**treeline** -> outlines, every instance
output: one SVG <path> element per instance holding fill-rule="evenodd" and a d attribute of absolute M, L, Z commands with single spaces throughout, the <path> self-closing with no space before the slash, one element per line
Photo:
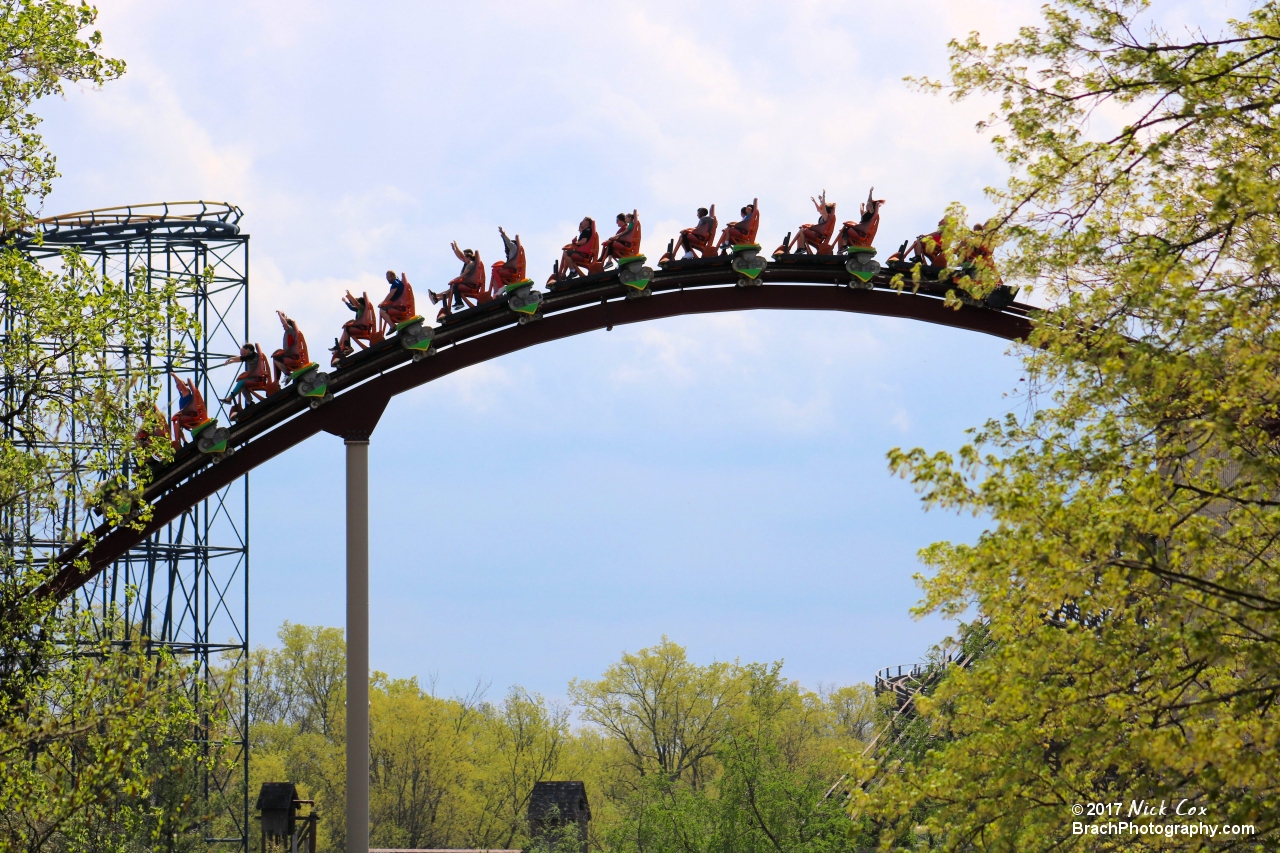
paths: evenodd
<path fill-rule="evenodd" d="M 533 784 L 540 780 L 582 779 L 592 807 L 591 848 L 624 851 L 818 851 L 850 849 L 849 822 L 839 798 L 826 796 L 847 767 L 843 751 L 862 748 L 874 722 L 875 704 L 868 685 L 809 691 L 783 677 L 781 664 L 693 663 L 680 646 L 664 638 L 657 645 L 620 658 L 596 680 L 572 681 L 568 690 L 577 715 L 517 686 L 493 700 L 478 690 L 467 696 L 439 697 L 431 685 L 374 672 L 371 687 L 371 842 L 377 847 L 458 848 L 521 848 L 529 845 L 525 816 Z M 344 850 L 345 709 L 344 644 L 341 630 L 285 623 L 278 648 L 256 650 L 252 656 L 250 714 L 253 790 L 263 781 L 289 780 L 318 803 L 321 850 Z"/>

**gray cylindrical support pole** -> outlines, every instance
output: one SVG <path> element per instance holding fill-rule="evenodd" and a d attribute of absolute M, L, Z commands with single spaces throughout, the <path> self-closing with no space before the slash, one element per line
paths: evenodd
<path fill-rule="evenodd" d="M 347 689 L 346 752 L 346 848 L 348 853 L 369 853 L 369 784 L 370 776 L 368 562 L 368 441 L 347 440 L 346 445 L 346 682 Z"/>

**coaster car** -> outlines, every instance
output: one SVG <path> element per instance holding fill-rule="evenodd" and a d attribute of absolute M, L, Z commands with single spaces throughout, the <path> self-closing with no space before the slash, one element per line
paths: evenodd
<path fill-rule="evenodd" d="M 920 273 L 919 291 L 942 297 L 947 291 L 954 290 L 961 302 L 967 305 L 1001 311 L 1014 303 L 1018 288 L 999 284 L 983 297 L 979 299 L 971 294 L 967 285 L 977 280 L 978 270 L 974 264 L 963 264 L 958 267 L 938 267 L 924 263 L 895 260 L 891 257 L 886 263 L 886 268 L 909 277 L 918 269 Z"/>
<path fill-rule="evenodd" d="M 306 365 L 290 374 L 290 382 L 297 390 L 300 396 L 309 399 L 312 408 L 317 408 L 324 400 L 330 375 L 319 370 L 317 363 L 312 362 Z"/>
<path fill-rule="evenodd" d="M 982 298 L 978 298 L 971 293 L 968 284 L 977 281 L 978 271 L 974 264 L 965 264 L 957 268 L 948 270 L 947 278 L 953 286 L 957 295 L 964 304 L 1001 311 L 1013 304 L 1018 288 L 1002 284 L 998 284 Z"/>
<path fill-rule="evenodd" d="M 718 223 L 714 203 L 708 208 L 697 208 L 698 223 L 694 227 L 682 229 L 677 237 L 670 241 L 666 252 L 659 260 L 659 265 L 663 266 L 677 260 L 677 255 L 683 252 L 684 256 L 679 260 L 689 260 L 694 258 L 707 259 L 718 255 L 718 249 L 715 239 Z"/>
<path fill-rule="evenodd" d="M 740 274 L 737 286 L 746 286 L 759 283 L 758 278 L 765 269 L 769 262 L 768 258 L 760 254 L 761 246 L 754 243 L 734 244 L 731 249 L 732 257 L 731 268 Z"/>
<path fill-rule="evenodd" d="M 827 201 L 825 191 L 817 198 L 810 197 L 819 215 L 818 223 L 800 225 L 795 234 L 794 240 L 789 231 L 783 243 L 772 253 L 775 257 L 791 253 L 793 246 L 798 254 L 833 255 L 833 239 L 836 228 L 836 204 Z"/>
<path fill-rule="evenodd" d="M 614 270 L 596 272 L 583 275 L 571 269 L 561 274 L 558 261 L 553 266 L 552 276 L 546 284 L 549 291 L 556 293 L 588 285 L 609 281 L 614 275 Z"/>
<path fill-rule="evenodd" d="M 876 251 L 875 247 L 865 246 L 848 246 L 846 250 L 847 256 L 845 267 L 854 279 L 850 284 L 855 288 L 872 289 L 871 280 L 880 270 L 880 265 L 874 258 Z"/>
<path fill-rule="evenodd" d="M 648 289 L 654 277 L 654 271 L 651 267 L 645 266 L 646 256 L 642 255 L 637 255 L 617 259 L 618 267 L 617 273 L 619 282 L 631 289 L 627 296 L 629 297 L 652 293 Z"/>
<path fill-rule="evenodd" d="M 229 438 L 229 431 L 225 428 L 219 427 L 216 419 L 208 419 L 190 430 L 192 440 L 199 452 L 206 454 L 222 454 L 226 452 Z"/>
<path fill-rule="evenodd" d="M 353 344 L 357 344 L 362 350 L 381 342 L 385 338 L 379 327 L 380 322 L 367 292 L 357 298 L 348 290 L 342 301 L 351 310 L 355 313 L 355 318 L 344 323 L 340 337 L 336 339 L 332 352 L 331 367 L 341 367 L 344 360 L 354 354 L 355 350 Z"/>
<path fill-rule="evenodd" d="M 425 325 L 424 318 L 416 316 L 397 324 L 394 328 L 394 334 L 402 347 L 412 352 L 415 361 L 434 353 L 433 345 L 434 331 L 432 327 Z"/>
<path fill-rule="evenodd" d="M 461 309 L 455 310 L 437 319 L 436 328 L 441 329 L 458 325 L 464 322 L 471 321 L 483 316 L 502 312 L 505 305 L 505 293 L 473 306 L 469 305 Z"/>
<path fill-rule="evenodd" d="M 543 299 L 544 293 L 533 290 L 534 280 L 526 278 L 503 287 L 496 295 L 476 305 L 445 315 L 439 324 L 440 328 L 451 327 L 463 322 L 474 320 L 487 315 L 499 314 L 508 309 L 517 314 L 521 323 L 527 322 L 535 317 Z"/>
<path fill-rule="evenodd" d="M 519 323 L 524 324 L 535 317 L 543 299 L 543 293 L 532 289 L 534 282 L 527 278 L 520 281 L 507 285 L 504 290 L 508 308 L 519 316 Z"/>

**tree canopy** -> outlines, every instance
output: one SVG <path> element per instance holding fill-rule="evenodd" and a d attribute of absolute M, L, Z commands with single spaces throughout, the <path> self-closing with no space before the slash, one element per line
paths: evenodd
<path fill-rule="evenodd" d="M 168 283 L 103 278 L 70 253 L 57 268 L 36 263 L 18 248 L 57 176 L 55 159 L 38 133 L 37 102 L 71 83 L 101 84 L 121 75 L 124 63 L 101 54 L 93 7 L 56 0 L 28 0 L 0 5 L 0 407 L 0 668 L 0 851 L 182 849 L 195 841 L 188 832 L 201 818 L 194 773 L 204 760 L 190 741 L 199 720 L 185 688 L 185 667 L 170 656 L 108 645 L 78 616 L 30 593 L 49 575 L 48 553 L 71 543 L 78 532 L 65 521 L 99 510 L 110 520 L 137 523 L 131 496 L 147 478 L 145 460 L 172 452 L 164 441 L 138 442 L 139 404 L 151 418 L 146 368 L 136 357 L 141 342 L 162 333 L 166 323 L 187 324 Z M 98 627 L 111 623 L 113 613 L 97 613 Z M 74 447 L 66 441 L 73 420 L 77 431 Z"/>
<path fill-rule="evenodd" d="M 1278 531 L 1280 527 L 1280 303 L 1275 272 L 1280 255 L 1275 122 L 1280 96 L 1280 7 L 1265 2 L 1218 34 L 1165 31 L 1154 25 L 1145 2 L 1057 0 L 1011 41 L 988 48 L 977 34 L 951 44 L 951 76 L 946 83 L 923 82 L 960 98 L 995 96 L 999 109 L 982 127 L 1011 167 L 1006 186 L 990 191 L 1000 210 L 988 232 L 1005 243 L 1000 268 L 1007 282 L 1035 288 L 1049 305 L 1024 353 L 1030 389 L 1026 413 L 987 423 L 958 454 L 894 451 L 891 465 L 917 485 L 930 505 L 987 515 L 992 525 L 973 545 L 940 543 L 926 549 L 923 613 L 980 614 L 992 645 L 971 667 L 955 671 L 920 705 L 929 745 L 916 760 L 856 761 L 856 814 L 872 822 L 883 849 L 1050 850 L 1072 842 L 1072 823 L 1107 819 L 1071 815 L 1074 803 L 1188 800 L 1206 809 L 1206 822 L 1254 825 L 1256 835 L 1214 841 L 1221 849 L 1274 847 L 1280 815 L 1280 730 L 1275 721 L 1280 685 Z M 1130 849 L 1146 839 L 1114 837 L 1088 840 L 1091 849 Z M 1182 838 L 1168 843 L 1194 848 L 1206 841 Z"/>
<path fill-rule="evenodd" d="M 851 851 L 850 824 L 840 798 L 827 796 L 843 771 L 842 750 L 860 748 L 878 712 L 867 685 L 813 692 L 783 678 L 781 664 L 695 663 L 681 646 L 665 638 L 655 646 L 624 654 L 596 680 L 577 680 L 569 687 L 580 725 L 571 725 L 571 710 L 516 686 L 495 702 L 478 690 L 464 697 L 439 697 L 432 686 L 375 673 L 371 687 L 371 842 L 378 846 L 418 848 L 538 848 L 525 818 L 536 781 L 581 780 L 586 784 L 592 815 L 591 848 L 627 851 Z M 252 663 L 251 696 L 254 788 L 263 781 L 288 779 L 318 801 L 322 850 L 343 850 L 344 671 L 329 664 L 344 651 L 339 630 L 285 624 L 277 649 L 256 649 Z M 325 706 L 337 711 L 327 728 L 319 723 Z M 690 751 L 679 748 L 684 739 L 696 744 Z"/>

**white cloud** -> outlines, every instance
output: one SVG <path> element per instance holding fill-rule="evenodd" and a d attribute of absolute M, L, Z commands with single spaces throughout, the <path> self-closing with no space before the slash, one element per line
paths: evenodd
<path fill-rule="evenodd" d="M 525 240 L 531 276 L 540 282 L 585 213 L 606 224 L 617 211 L 638 207 L 645 225 L 644 252 L 654 259 L 699 206 L 716 201 L 722 220 L 758 195 L 767 249 L 813 214 L 808 197 L 825 188 L 850 218 L 871 184 L 888 199 L 880 242 L 891 245 L 930 226 L 945 203 L 960 198 L 980 213 L 983 186 L 1000 181 L 1002 166 L 972 125 L 988 108 L 912 92 L 901 76 L 945 71 L 945 42 L 974 26 L 1010 28 L 1035 16 L 1039 2 L 756 2 L 719 6 L 668 0 L 642 5 L 567 1 L 451 4 L 302 2 L 181 4 L 144 0 L 104 0 L 100 24 L 110 51 L 131 63 L 126 79 L 51 105 L 47 136 L 65 174 L 48 212 L 181 197 L 222 198 L 242 205 L 251 242 L 254 337 L 269 351 L 279 344 L 278 307 L 297 319 L 319 361 L 348 314 L 338 300 L 346 289 L 380 298 L 386 268 L 407 271 L 420 301 L 458 272 L 451 239 L 497 258 L 499 224 Z M 825 454 L 833 437 L 865 451 L 864 470 L 883 472 L 883 447 L 863 438 L 896 430 L 924 443 L 938 436 L 936 411 L 970 411 L 979 406 L 973 384 L 937 380 L 940 359 L 1002 365 L 987 341 L 955 337 L 951 350 L 927 344 L 954 333 L 892 320 L 755 312 L 679 319 L 628 327 L 516 354 L 451 375 L 396 402 L 417 414 L 399 456 L 476 492 L 476 506 L 516 493 L 537 515 L 543 494 L 520 477 L 522 464 L 494 462 L 493 482 L 476 482 L 469 467 L 477 448 L 509 448 L 513 435 L 552 439 L 555 463 L 591 438 L 601 454 L 641 448 L 635 466 L 653 471 L 704 454 L 723 454 L 748 482 L 787 452 Z M 920 543 L 890 524 L 868 532 L 851 512 L 849 526 L 779 546 L 818 565 L 859 537 L 893 539 L 906 566 Z M 257 478 L 256 490 L 278 478 L 321 484 L 296 496 L 298 517 L 324 517 L 337 472 L 309 468 L 293 454 Z M 657 501 L 640 518 L 608 521 L 668 541 L 673 554 L 715 551 L 672 526 Z M 817 638 L 803 647 L 809 672 L 849 666 L 846 647 Z M 255 536 L 256 566 L 290 552 L 290 528 L 274 525 Z M 580 463 L 585 490 L 627 500 L 591 457 Z M 587 537 L 579 554 L 562 557 L 567 571 L 590 574 L 607 546 Z M 436 654 L 445 677 L 462 684 L 476 669 L 443 646 Z M 815 489 L 847 488 L 848 473 L 814 465 Z M 724 485 L 688 464 L 681 470 L 702 494 L 722 494 Z M 565 656 L 534 687 L 555 693 L 574 661 Z M 422 534 L 435 549 L 457 532 L 449 521 L 431 521 Z M 441 454 L 436 441 L 469 420 L 468 434 Z M 730 634 L 733 619 L 700 617 L 709 631 Z M 487 636 L 471 651 L 505 661 Z M 400 583 L 403 561 L 393 561 L 383 581 Z M 898 601 L 916 597 L 905 569 Z M 539 636 L 537 623 L 518 623 L 521 636 Z M 468 550 L 466 559 L 490 553 L 488 541 Z M 745 514 L 729 518 L 730 527 L 759 521 Z M 766 600 L 761 587 L 744 587 L 743 596 Z M 699 519 L 714 520 L 722 509 L 708 504 Z M 732 575 L 738 566 L 723 564 L 706 569 Z M 582 613 L 610 612 L 595 600 Z M 425 503 L 396 507 L 421 515 Z M 633 648 L 653 638 L 617 640 Z M 390 662 L 411 673 L 417 661 Z M 518 677 L 499 668 L 499 684 Z"/>
<path fill-rule="evenodd" d="M 83 112 L 83 122 L 97 129 L 99 141 L 116 140 L 121 147 L 114 150 L 104 144 L 99 150 L 98 166 L 87 174 L 81 169 L 65 177 L 58 190 L 90 181 L 92 191 L 121 204 L 202 199 L 243 203 L 249 193 L 252 156 L 250 143 L 217 144 L 200 118 L 191 114 L 170 75 L 143 57 L 130 63 L 130 73 L 104 90 L 85 89 L 69 94 Z M 74 195 L 89 199 L 88 187 L 78 186 Z M 107 206 L 89 200 L 89 206 Z"/>

